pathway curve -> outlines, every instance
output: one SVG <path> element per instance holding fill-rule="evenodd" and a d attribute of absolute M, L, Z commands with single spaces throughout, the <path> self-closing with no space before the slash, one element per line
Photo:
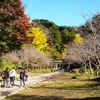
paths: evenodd
<path fill-rule="evenodd" d="M 54 76 L 55 75 L 59 73 L 60 72 L 52 72 L 54 73 L 50 72 L 52 73 L 47 73 L 45 74 L 32 77 L 29 77 L 27 82 L 26 83 L 26 88 L 33 85 L 34 84 L 38 83 L 47 79 Z M 24 88 L 19 88 L 20 81 L 18 80 L 15 81 L 15 86 L 12 88 L 4 88 L 0 87 L 0 99 L 1 99 L 7 96 L 15 93 L 25 88 L 23 87 Z"/>

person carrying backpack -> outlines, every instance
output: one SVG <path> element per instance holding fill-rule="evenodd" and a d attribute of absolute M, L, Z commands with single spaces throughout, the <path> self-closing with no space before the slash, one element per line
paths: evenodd
<path fill-rule="evenodd" d="M 28 79 L 28 70 L 26 69 L 24 69 L 25 75 L 25 81 L 29 80 Z"/>
<path fill-rule="evenodd" d="M 11 68 L 13 69 L 9 72 L 10 78 L 10 84 L 12 88 L 14 86 L 15 76 L 16 76 L 16 72 L 14 68 Z"/>
<path fill-rule="evenodd" d="M 2 74 L 3 84 L 4 88 L 7 87 L 8 87 L 8 81 L 9 75 L 8 68 L 5 68 L 7 69 L 3 71 Z"/>
<path fill-rule="evenodd" d="M 23 68 L 22 71 L 20 73 L 20 89 L 23 85 L 23 87 L 27 86 L 25 84 L 25 73 Z"/>

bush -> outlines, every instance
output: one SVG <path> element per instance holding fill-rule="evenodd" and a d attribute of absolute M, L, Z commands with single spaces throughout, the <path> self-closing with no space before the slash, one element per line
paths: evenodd
<path fill-rule="evenodd" d="M 77 79 L 77 76 L 72 76 L 71 79 Z"/>
<path fill-rule="evenodd" d="M 83 66 L 79 69 L 79 73 L 83 75 L 85 72 L 85 67 Z"/>
<path fill-rule="evenodd" d="M 7 68 L 12 69 L 14 66 L 16 69 L 16 65 L 12 63 L 8 62 L 4 60 L 0 61 L 0 69 L 3 70 Z"/>

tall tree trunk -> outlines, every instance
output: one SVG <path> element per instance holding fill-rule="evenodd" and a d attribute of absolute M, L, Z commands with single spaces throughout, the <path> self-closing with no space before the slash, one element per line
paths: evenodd
<path fill-rule="evenodd" d="M 93 75 L 92 66 L 91 65 L 90 58 L 88 58 L 89 60 L 89 62 L 90 74 Z"/>
<path fill-rule="evenodd" d="M 96 76 L 100 75 L 99 74 L 99 68 L 100 67 L 96 66 Z"/>
<path fill-rule="evenodd" d="M 96 76 L 99 76 L 99 67 L 100 61 L 98 56 L 95 58 L 97 59 L 96 68 Z"/>
<path fill-rule="evenodd" d="M 85 65 L 85 73 L 86 71 L 86 63 Z"/>

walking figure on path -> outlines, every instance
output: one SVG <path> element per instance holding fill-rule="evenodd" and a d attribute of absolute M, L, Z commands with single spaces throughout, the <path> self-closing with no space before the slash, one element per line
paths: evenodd
<path fill-rule="evenodd" d="M 8 81 L 9 75 L 8 68 L 5 68 L 7 69 L 2 72 L 3 85 L 4 89 L 6 87 L 8 87 Z"/>
<path fill-rule="evenodd" d="M 20 73 L 20 88 L 23 87 L 27 86 L 25 84 L 25 73 L 23 68 L 22 71 Z"/>
<path fill-rule="evenodd" d="M 14 68 L 11 68 L 13 69 L 9 72 L 10 78 L 10 84 L 12 88 L 14 85 L 15 80 L 16 72 Z"/>
<path fill-rule="evenodd" d="M 28 70 L 26 69 L 24 69 L 25 75 L 25 81 L 29 80 L 28 79 Z"/>

